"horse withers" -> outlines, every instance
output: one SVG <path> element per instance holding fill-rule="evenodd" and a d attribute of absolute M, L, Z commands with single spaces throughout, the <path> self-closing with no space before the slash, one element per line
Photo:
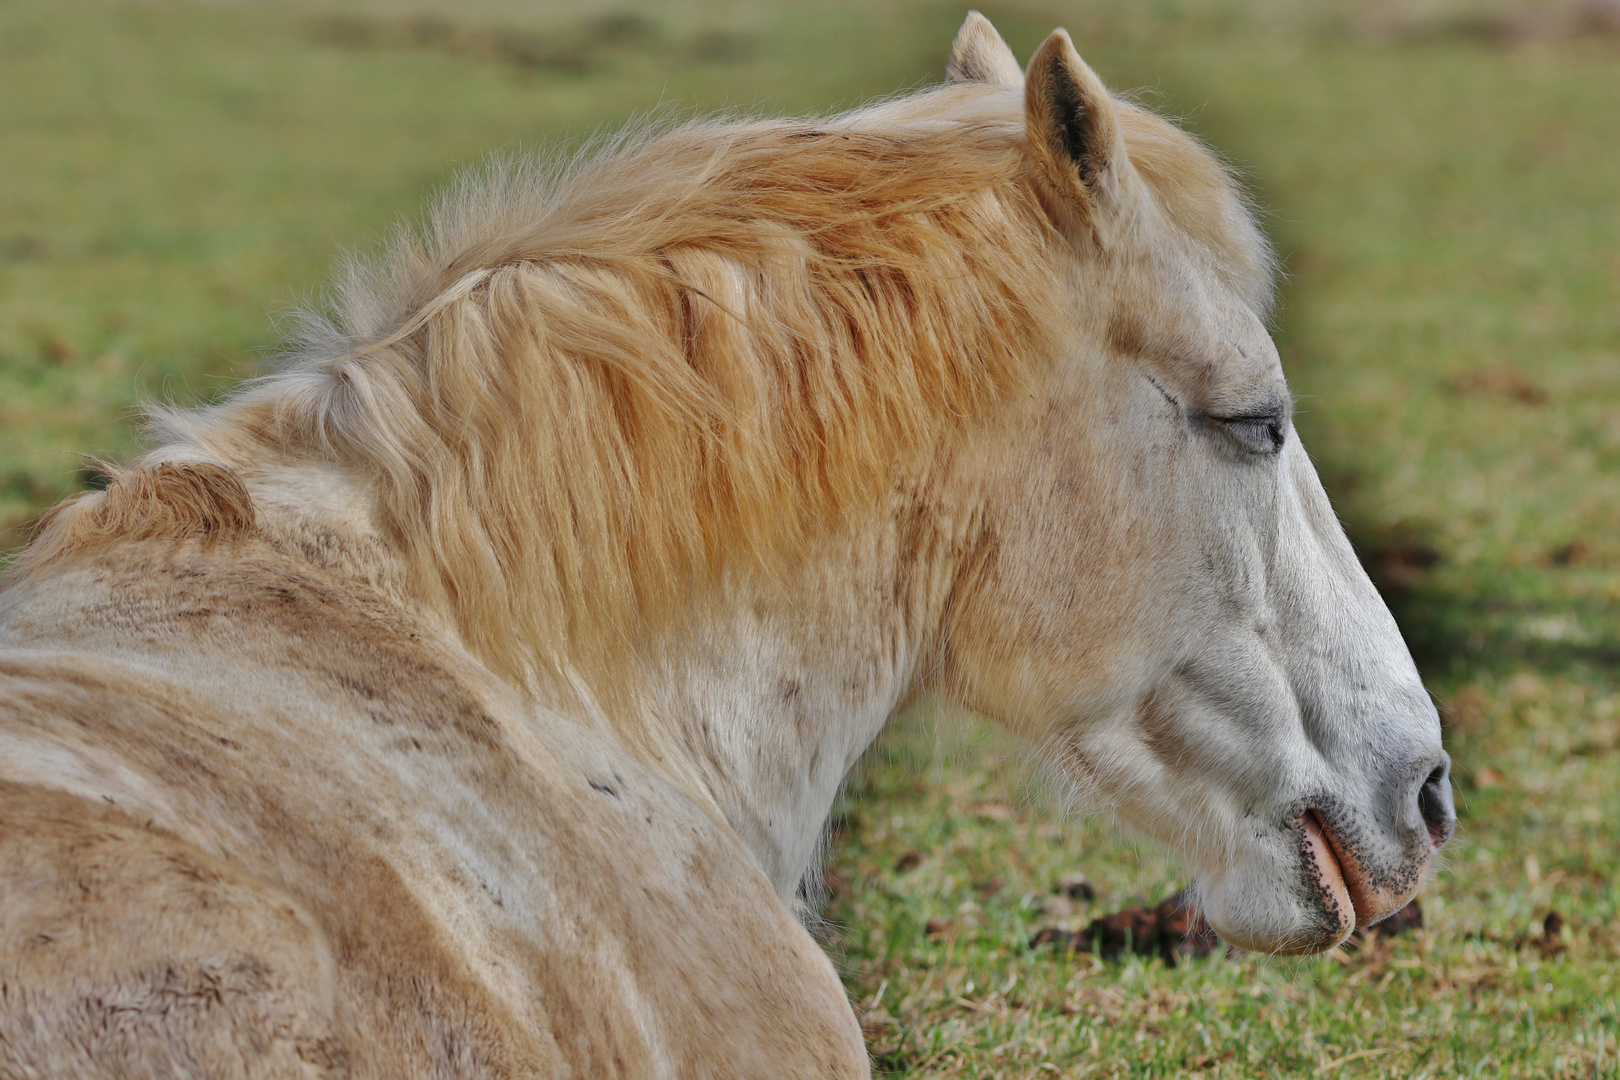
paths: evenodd
<path fill-rule="evenodd" d="M 153 450 L 49 513 L 0 589 L 0 1074 L 34 1076 L 866 1076 L 863 1039 L 834 970 L 797 918 L 798 891 L 842 778 L 897 708 L 925 689 L 992 716 L 1027 738 L 1087 802 L 1180 853 L 1217 932 L 1250 950 L 1313 953 L 1396 910 L 1418 889 L 1454 821 L 1437 717 L 1392 620 L 1354 557 L 1290 423 L 1290 400 L 1266 326 L 1273 258 L 1242 197 L 1214 157 L 1172 125 L 1110 95 L 1059 30 L 1021 71 L 989 23 L 974 14 L 956 39 L 945 85 L 836 117 L 639 127 L 556 169 L 510 164 L 466 181 L 368 268 L 354 269 L 276 369 L 213 407 L 156 413 Z"/>

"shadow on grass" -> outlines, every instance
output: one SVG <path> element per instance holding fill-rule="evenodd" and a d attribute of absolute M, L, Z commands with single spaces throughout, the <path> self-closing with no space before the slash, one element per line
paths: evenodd
<path fill-rule="evenodd" d="M 1366 568 L 1395 617 L 1425 679 L 1462 679 L 1483 675 L 1505 675 L 1528 667 L 1553 675 L 1610 679 L 1620 670 L 1620 611 L 1596 600 L 1559 595 L 1558 568 L 1503 570 L 1465 580 L 1447 569 L 1437 548 L 1423 532 L 1407 525 L 1387 530 L 1349 524 L 1350 536 Z"/>

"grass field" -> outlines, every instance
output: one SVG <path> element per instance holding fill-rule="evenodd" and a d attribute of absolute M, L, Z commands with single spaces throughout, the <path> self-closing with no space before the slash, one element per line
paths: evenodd
<path fill-rule="evenodd" d="M 1289 269 L 1276 335 L 1300 403 L 1299 427 L 1445 709 L 1458 780 L 1460 838 L 1424 898 L 1425 930 L 1319 959 L 1104 960 L 1027 947 L 1032 932 L 1166 896 L 1180 884 L 1174 865 L 1092 820 L 1073 819 L 997 733 L 975 721 L 921 713 L 895 725 L 855 778 L 831 861 L 830 939 L 882 1070 L 892 1076 L 1620 1077 L 1620 147 L 1620 20 L 1611 6 L 1412 6 L 1188 0 L 984 4 L 1021 56 L 1061 23 L 1106 79 L 1185 119 L 1249 175 Z M 314 291 L 341 248 L 366 245 L 456 169 L 493 150 L 568 143 L 651 105 L 820 110 L 937 78 L 962 5 L 898 0 L 770 5 L 720 2 L 524 4 L 494 0 L 435 6 L 395 0 L 262 4 L 0 0 L 0 526 L 10 547 L 34 514 L 80 481 L 79 450 L 115 455 L 134 445 L 128 406 L 143 395 L 204 400 L 251 371 L 276 339 L 268 314 Z M 1053 884 L 1079 874 L 1097 888 L 1092 901 L 1055 897 Z"/>

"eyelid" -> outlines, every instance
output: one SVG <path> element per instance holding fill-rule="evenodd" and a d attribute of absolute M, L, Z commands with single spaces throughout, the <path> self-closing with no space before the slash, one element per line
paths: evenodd
<path fill-rule="evenodd" d="M 1241 443 L 1252 453 L 1277 454 L 1285 444 L 1288 407 L 1286 403 L 1274 399 L 1251 406 L 1250 411 L 1235 413 L 1220 414 L 1206 410 L 1193 409 L 1184 414 L 1190 420 L 1196 421 L 1200 417 L 1207 422 L 1217 423 L 1227 430 L 1229 436 Z M 1182 411 L 1181 402 L 1150 374 L 1143 373 L 1144 377 L 1173 408 Z M 1261 447 L 1262 434 L 1255 430 L 1246 434 L 1236 429 L 1246 427 L 1264 427 L 1263 440 L 1267 444 Z"/>
<path fill-rule="evenodd" d="M 1259 422 L 1283 423 L 1287 414 L 1287 408 L 1280 402 L 1268 402 L 1263 404 L 1258 404 L 1247 410 L 1224 413 L 1209 411 L 1205 414 L 1209 419 L 1227 423 Z"/>
<path fill-rule="evenodd" d="M 1283 416 L 1269 413 L 1262 415 L 1221 416 L 1206 414 L 1209 420 L 1219 423 L 1234 437 L 1245 443 L 1252 450 L 1260 453 L 1273 454 L 1279 452 L 1285 441 Z M 1263 429 L 1265 445 L 1259 446 L 1261 432 L 1252 429 Z M 1239 429 L 1250 428 L 1246 433 Z"/>

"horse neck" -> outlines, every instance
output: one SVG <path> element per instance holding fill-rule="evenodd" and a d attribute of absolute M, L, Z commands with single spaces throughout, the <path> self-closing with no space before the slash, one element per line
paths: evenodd
<path fill-rule="evenodd" d="M 616 729 L 627 746 L 727 820 L 784 900 L 791 903 L 819 851 L 819 837 L 844 778 L 893 713 L 917 690 L 934 661 L 940 628 L 953 586 L 983 527 L 965 499 L 948 497 L 952 484 L 935 479 L 897 485 L 885 505 L 826 535 L 788 569 L 727 574 L 705 619 L 683 624 L 638 664 L 633 700 L 621 714 L 598 719 Z M 308 465 L 260 466 L 243 469 L 264 530 L 283 546 L 346 576 L 360 578 L 455 636 L 453 621 L 414 589 L 390 542 L 376 531 L 364 482 L 340 470 Z"/>
<path fill-rule="evenodd" d="M 731 825 L 784 900 L 792 903 L 805 875 L 815 869 L 822 830 L 845 777 L 891 716 L 919 688 L 938 643 L 937 632 L 967 537 L 911 494 L 896 494 L 886 512 L 830 538 L 792 572 L 726 581 L 721 615 L 687 636 L 650 672 L 644 717 L 651 753 L 709 801 Z"/>

